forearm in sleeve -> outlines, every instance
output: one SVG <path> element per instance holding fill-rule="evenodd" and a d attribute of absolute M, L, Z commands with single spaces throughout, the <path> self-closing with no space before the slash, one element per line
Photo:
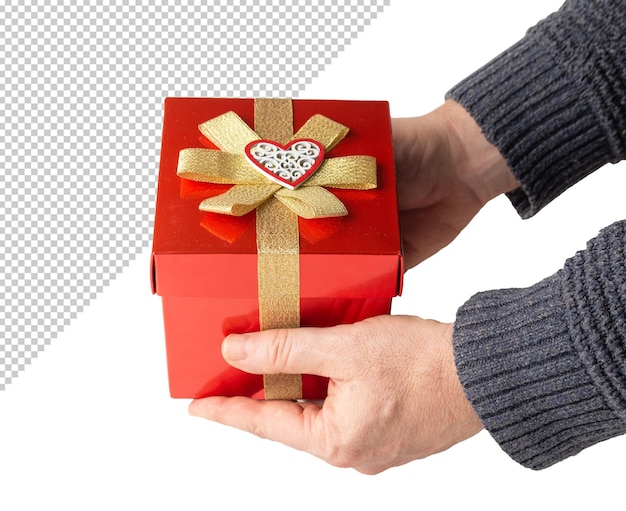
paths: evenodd
<path fill-rule="evenodd" d="M 533 215 L 569 187 L 606 163 L 618 161 L 626 157 L 626 0 L 569 0 L 561 9 L 530 29 L 523 39 L 453 88 L 446 96 L 459 102 L 480 125 L 487 139 L 499 149 L 522 186 L 508 195 L 520 215 L 525 218 Z"/>
<path fill-rule="evenodd" d="M 525 466 L 535 469 L 545 468 L 596 443 L 626 432 L 626 220 L 605 229 L 556 274 L 529 288 L 491 291 L 476 294 L 458 310 L 453 337 L 457 370 L 467 396 L 486 429 L 511 457 Z"/>

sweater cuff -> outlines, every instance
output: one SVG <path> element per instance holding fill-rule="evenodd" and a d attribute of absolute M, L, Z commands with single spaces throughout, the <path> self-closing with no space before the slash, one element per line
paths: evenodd
<path fill-rule="evenodd" d="M 498 148 L 522 186 L 507 195 L 522 218 L 531 217 L 569 187 L 609 161 L 617 161 L 619 158 L 603 130 L 592 105 L 585 98 L 589 96 L 589 80 L 578 76 L 576 60 L 573 56 L 570 62 L 564 62 L 565 55 L 549 35 L 551 23 L 545 23 L 546 29 L 540 30 L 545 25 L 539 25 L 523 39 L 450 90 L 445 96 L 460 103 L 480 125 L 487 140 Z"/>
<path fill-rule="evenodd" d="M 573 345 L 565 316 L 565 304 L 562 296 L 559 273 L 529 288 L 493 291 L 476 294 L 458 311 L 453 337 L 457 370 L 466 395 L 485 427 L 508 455 L 521 464 L 532 469 L 542 469 L 575 454 L 595 443 L 626 432 L 626 425 L 608 405 L 592 380 Z"/>

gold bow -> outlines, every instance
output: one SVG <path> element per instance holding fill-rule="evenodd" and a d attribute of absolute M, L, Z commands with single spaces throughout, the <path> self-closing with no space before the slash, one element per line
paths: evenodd
<path fill-rule="evenodd" d="M 245 215 L 273 197 L 278 200 L 297 215 L 306 219 L 342 216 L 347 215 L 347 209 L 337 197 L 322 187 L 365 190 L 376 188 L 376 160 L 370 156 L 354 156 L 326 158 L 318 170 L 300 187 L 295 190 L 290 190 L 272 182 L 256 170 L 245 157 L 244 149 L 247 144 L 260 138 L 235 112 L 228 112 L 199 125 L 200 131 L 222 150 L 191 148 L 180 151 L 177 175 L 183 178 L 203 182 L 235 185 L 225 193 L 204 200 L 198 207 L 203 211 L 239 216 Z M 338 144 L 347 134 L 348 128 L 321 115 L 314 115 L 307 122 L 288 142 L 295 139 L 312 138 L 323 145 L 326 153 Z"/>
<path fill-rule="evenodd" d="M 255 169 L 245 156 L 245 146 L 255 140 L 269 139 L 284 145 L 295 139 L 312 139 L 323 145 L 326 154 L 344 139 L 348 132 L 348 128 L 322 115 L 315 114 L 293 135 L 292 100 L 280 99 L 255 99 L 255 130 L 251 129 L 235 112 L 228 112 L 200 124 L 198 130 L 220 149 L 192 148 L 180 150 L 177 174 L 181 178 L 203 182 L 234 185 L 225 193 L 203 200 L 199 207 L 202 211 L 240 216 L 256 209 L 256 223 L 258 256 L 259 316 L 261 330 L 273 328 L 294 328 L 300 326 L 299 247 L 298 216 L 306 219 L 344 216 L 349 213 L 342 202 L 324 187 L 364 190 L 376 188 L 376 159 L 370 156 L 361 155 L 326 158 L 314 174 L 296 190 L 290 190 L 271 181 Z M 264 375 L 265 399 L 298 399 L 302 397 L 301 375 Z"/>

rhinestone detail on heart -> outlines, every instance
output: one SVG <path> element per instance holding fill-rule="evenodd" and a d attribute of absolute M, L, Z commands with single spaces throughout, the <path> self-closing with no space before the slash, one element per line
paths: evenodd
<path fill-rule="evenodd" d="M 246 157 L 255 168 L 269 179 L 293 191 L 314 174 L 324 160 L 324 147 L 317 141 L 310 139 L 296 139 L 285 145 L 280 144 L 274 141 L 262 139 L 251 142 L 245 148 Z"/>

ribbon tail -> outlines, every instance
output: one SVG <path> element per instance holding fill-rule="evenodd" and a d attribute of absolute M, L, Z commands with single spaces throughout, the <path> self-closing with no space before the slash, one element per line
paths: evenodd
<path fill-rule="evenodd" d="M 307 120 L 307 121 L 297 132 L 291 139 L 306 138 L 313 139 L 321 143 L 324 147 L 326 151 L 329 151 L 343 140 L 349 131 L 349 128 L 320 114 L 315 114 Z"/>
<path fill-rule="evenodd" d="M 247 186 L 237 185 L 231 188 L 226 192 L 220 195 L 206 199 L 200 204 L 199 209 L 203 211 L 230 215 L 235 216 L 242 216 L 255 209 L 272 196 L 281 186 L 276 184 L 270 184 L 261 186 Z"/>

